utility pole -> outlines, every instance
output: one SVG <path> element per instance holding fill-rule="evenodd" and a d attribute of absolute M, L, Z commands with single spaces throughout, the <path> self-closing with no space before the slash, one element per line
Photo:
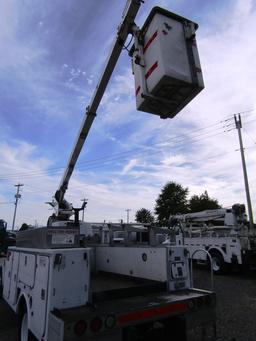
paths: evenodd
<path fill-rule="evenodd" d="M 19 194 L 20 190 L 20 186 L 21 187 L 25 185 L 18 183 L 18 184 L 13 186 L 17 187 L 17 191 L 15 197 L 15 202 L 14 204 L 15 206 L 13 220 L 12 226 L 12 230 L 14 230 L 15 221 L 17 208 L 18 201 L 21 197 L 21 194 Z"/>
<path fill-rule="evenodd" d="M 127 224 L 129 224 L 129 213 L 131 210 L 132 209 L 127 209 L 125 210 L 127 213 Z"/>
<path fill-rule="evenodd" d="M 251 231 L 254 227 L 253 222 L 253 217 L 251 201 L 249 189 L 248 178 L 247 173 L 245 160 L 243 143 L 242 138 L 241 130 L 242 126 L 242 123 L 240 114 L 239 113 L 238 118 L 235 114 L 234 116 L 236 128 L 238 130 L 238 134 L 240 147 L 241 156 L 242 164 L 244 179 L 245 188 L 247 201 L 248 210 L 250 227 Z"/>
<path fill-rule="evenodd" d="M 84 205 L 82 212 L 82 222 L 84 222 L 84 213 L 86 205 Z M 87 204 L 88 200 L 89 199 L 83 198 L 85 199 L 81 199 L 82 202 Z"/>

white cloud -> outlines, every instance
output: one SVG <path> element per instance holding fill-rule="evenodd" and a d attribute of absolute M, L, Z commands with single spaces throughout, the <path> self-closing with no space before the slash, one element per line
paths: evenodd
<path fill-rule="evenodd" d="M 161 163 L 167 166 L 172 165 L 177 165 L 177 166 L 186 162 L 186 159 L 184 155 L 170 155 L 161 160 Z"/>
<path fill-rule="evenodd" d="M 124 175 L 131 171 L 136 165 L 137 165 L 138 161 L 137 159 L 133 159 L 129 161 L 128 164 L 125 165 L 122 171 L 122 175 Z"/>

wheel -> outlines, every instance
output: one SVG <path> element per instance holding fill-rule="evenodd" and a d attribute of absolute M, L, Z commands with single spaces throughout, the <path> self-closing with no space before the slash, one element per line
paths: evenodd
<path fill-rule="evenodd" d="M 212 267 L 214 274 L 220 274 L 225 273 L 226 268 L 225 263 L 223 257 L 219 252 L 216 251 L 211 253 L 212 261 Z M 209 260 L 209 264 L 210 266 L 210 262 Z"/>
<path fill-rule="evenodd" d="M 30 331 L 28 327 L 28 315 L 27 310 L 23 310 L 21 314 L 20 313 L 19 328 L 19 341 L 34 341 L 36 340 L 32 333 Z"/>
<path fill-rule="evenodd" d="M 22 317 L 20 329 L 20 341 L 28 341 L 28 317 L 27 312 L 25 312 Z"/>

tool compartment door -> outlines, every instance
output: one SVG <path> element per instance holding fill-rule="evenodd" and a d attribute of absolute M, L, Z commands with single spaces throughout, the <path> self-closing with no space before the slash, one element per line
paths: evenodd
<path fill-rule="evenodd" d="M 50 285 L 52 286 L 50 290 L 51 300 L 51 309 L 54 308 L 60 309 L 76 307 L 85 305 L 88 301 L 89 283 L 90 283 L 89 250 L 87 249 L 62 249 L 55 252 L 54 259 L 50 259 L 54 264 L 51 265 L 51 281 Z"/>
<path fill-rule="evenodd" d="M 31 311 L 33 311 L 33 315 L 31 315 L 31 329 L 34 334 L 40 339 L 43 334 L 44 334 L 46 318 L 47 318 L 47 305 L 48 291 L 49 269 L 49 257 L 42 255 L 37 255 L 36 260 L 36 270 L 35 279 L 32 297 Z"/>
<path fill-rule="evenodd" d="M 4 266 L 3 269 L 3 297 L 9 302 L 10 291 L 10 287 L 12 272 L 12 268 L 13 262 L 14 252 L 8 252 L 7 257 L 5 260 Z"/>
<path fill-rule="evenodd" d="M 9 300 L 10 304 L 15 305 L 17 300 L 17 287 L 18 277 L 19 259 L 20 253 L 18 252 L 14 252 L 13 255 L 12 270 L 11 274 L 10 293 Z"/>
<path fill-rule="evenodd" d="M 27 253 L 20 253 L 19 272 L 19 282 L 26 285 L 26 286 L 33 287 L 35 278 L 36 262 L 36 255 Z"/>

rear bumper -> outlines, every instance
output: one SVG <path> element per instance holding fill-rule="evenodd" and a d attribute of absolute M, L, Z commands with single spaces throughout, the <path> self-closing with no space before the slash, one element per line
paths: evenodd
<path fill-rule="evenodd" d="M 99 303 L 95 306 L 72 309 L 61 311 L 59 317 L 64 323 L 64 341 L 79 340 L 120 340 L 129 341 L 146 340 L 153 335 L 154 339 L 169 340 L 171 335 L 172 340 L 186 341 L 215 340 L 216 336 L 215 322 L 216 318 L 215 309 L 216 301 L 214 293 L 198 290 L 191 290 L 172 294 L 163 293 L 119 300 L 108 301 Z M 80 336 L 76 334 L 78 330 L 82 333 Z M 77 327 L 80 321 L 80 329 Z"/>

